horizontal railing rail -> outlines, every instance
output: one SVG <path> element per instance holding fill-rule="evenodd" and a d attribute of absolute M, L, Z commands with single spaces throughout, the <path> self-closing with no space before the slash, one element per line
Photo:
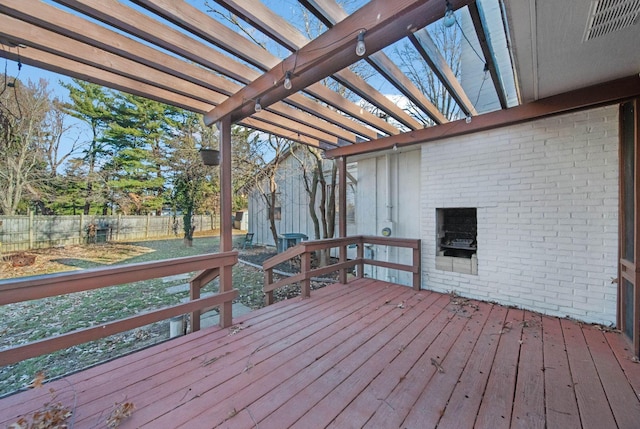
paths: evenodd
<path fill-rule="evenodd" d="M 301 283 L 301 296 L 310 297 L 310 289 L 311 279 L 325 274 L 338 271 L 340 283 L 347 284 L 347 270 L 354 267 L 358 267 L 356 277 L 364 277 L 364 265 L 368 265 L 404 271 L 412 273 L 412 285 L 415 290 L 419 290 L 421 285 L 420 269 L 421 259 L 421 241 L 417 239 L 395 238 L 371 236 L 354 236 L 341 238 L 305 241 L 263 262 L 263 268 L 265 272 L 265 281 L 263 289 L 267 306 L 273 302 L 273 291 L 288 284 Z M 364 258 L 364 245 L 378 245 L 412 249 L 412 261 L 411 265 Z M 316 252 L 339 247 L 339 259 L 337 263 L 317 268 L 311 268 L 311 255 Z M 290 261 L 295 258 L 300 258 L 300 272 L 274 282 L 274 268 L 280 264 Z M 347 260 L 347 248 L 354 246 L 358 249 L 356 259 Z"/>
<path fill-rule="evenodd" d="M 223 268 L 235 265 L 238 259 L 238 252 L 221 253 L 110 267 L 92 269 L 68 273 L 60 273 L 20 279 L 0 280 L 0 306 L 15 303 L 120 285 L 190 272 L 199 271 L 190 281 L 190 301 L 86 328 L 78 329 L 68 333 L 35 341 L 27 344 L 13 346 L 0 350 L 0 366 L 16 363 L 23 360 L 99 339 L 184 314 L 192 313 L 192 333 L 200 328 L 200 313 L 208 309 L 232 302 L 239 295 L 236 290 L 226 291 L 200 299 L 200 289 L 217 277 Z"/>

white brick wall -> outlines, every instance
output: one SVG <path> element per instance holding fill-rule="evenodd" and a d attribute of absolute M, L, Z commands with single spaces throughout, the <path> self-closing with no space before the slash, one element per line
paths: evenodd
<path fill-rule="evenodd" d="M 500 302 L 559 316 L 569 316 L 589 322 L 614 323 L 616 316 L 616 285 L 611 282 L 617 275 L 618 187 L 618 106 L 613 106 L 545 119 L 492 131 L 422 145 L 421 234 L 423 241 L 423 288 L 446 292 L 455 291 L 465 296 Z M 478 276 L 436 270 L 435 265 L 436 207 L 477 207 L 478 241 Z"/>

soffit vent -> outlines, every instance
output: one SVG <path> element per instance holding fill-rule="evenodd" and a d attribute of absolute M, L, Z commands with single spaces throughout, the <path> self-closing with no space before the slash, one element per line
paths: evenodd
<path fill-rule="evenodd" d="M 591 6 L 583 41 L 587 41 L 631 26 L 637 23 L 640 12 L 640 0 L 596 0 L 591 2 Z"/>

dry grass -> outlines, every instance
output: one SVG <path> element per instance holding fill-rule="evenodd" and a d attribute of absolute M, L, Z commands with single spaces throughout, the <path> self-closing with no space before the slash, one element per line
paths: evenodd
<path fill-rule="evenodd" d="M 137 256 L 154 251 L 150 248 L 132 244 L 122 243 L 108 243 L 97 245 L 82 245 L 33 250 L 25 253 L 36 256 L 34 265 L 22 267 L 13 267 L 7 256 L 0 262 L 0 278 L 5 279 L 55 273 L 112 264 L 122 262 Z"/>

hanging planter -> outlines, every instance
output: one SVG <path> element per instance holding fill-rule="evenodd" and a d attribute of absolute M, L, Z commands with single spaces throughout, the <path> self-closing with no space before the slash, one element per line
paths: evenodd
<path fill-rule="evenodd" d="M 220 151 L 213 149 L 206 149 L 204 148 L 199 151 L 203 164 L 209 166 L 216 166 L 220 164 Z"/>

